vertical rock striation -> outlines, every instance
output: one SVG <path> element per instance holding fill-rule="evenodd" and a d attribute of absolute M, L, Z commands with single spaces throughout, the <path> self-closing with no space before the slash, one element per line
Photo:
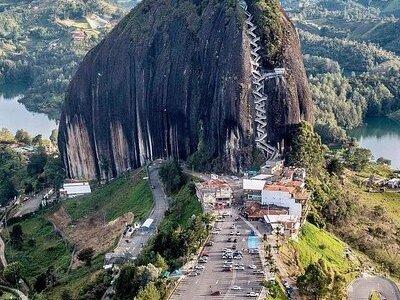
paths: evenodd
<path fill-rule="evenodd" d="M 200 128 L 205 138 L 205 144 L 214 157 L 219 157 L 226 163 L 226 167 L 235 170 L 240 168 L 239 149 L 254 146 L 253 117 L 254 106 L 251 97 L 250 45 L 246 38 L 243 12 L 235 1 L 189 0 L 144 0 L 124 18 L 102 42 L 88 53 L 71 82 L 66 97 L 59 130 L 59 147 L 63 162 L 69 177 L 90 179 L 97 177 L 114 176 L 128 169 L 143 165 L 146 159 L 172 156 L 185 159 L 198 148 Z M 264 58 L 262 63 L 277 67 L 282 64 L 287 68 L 300 69 L 300 74 L 295 73 L 269 87 L 273 109 L 270 110 L 271 135 L 275 143 L 284 137 L 285 125 L 311 119 L 311 102 L 301 58 L 296 31 L 288 20 L 284 34 L 292 40 L 293 52 L 289 49 L 279 62 Z"/>

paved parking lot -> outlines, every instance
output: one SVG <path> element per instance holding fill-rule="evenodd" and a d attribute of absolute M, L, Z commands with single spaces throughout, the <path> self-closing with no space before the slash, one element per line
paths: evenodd
<path fill-rule="evenodd" d="M 237 216 L 233 210 L 228 210 L 232 216 L 225 217 L 225 221 L 216 223 L 216 226 L 222 230 L 218 233 L 214 233 L 211 240 L 215 243 L 211 246 L 206 246 L 203 253 L 208 253 L 208 262 L 200 265 L 204 266 L 204 270 L 198 270 L 199 275 L 195 276 L 186 275 L 184 279 L 180 282 L 177 288 L 171 298 L 175 300 L 180 299 L 184 300 L 191 299 L 250 299 L 246 295 L 250 292 L 260 293 L 261 289 L 260 283 L 263 277 L 263 274 L 254 274 L 255 270 L 262 270 L 261 262 L 258 254 L 249 254 L 247 250 L 247 238 L 251 230 L 242 219 L 236 220 Z M 223 271 L 224 262 L 227 260 L 222 258 L 223 249 L 231 247 L 236 244 L 236 249 L 243 252 L 243 259 L 233 259 L 233 267 L 237 264 L 243 265 L 244 270 Z M 211 293 L 219 291 L 221 295 L 212 297 Z M 232 240 L 236 239 L 236 243 L 227 241 L 230 237 Z M 231 288 L 235 286 L 240 287 L 240 290 L 235 290 Z M 255 265 L 256 269 L 251 269 L 248 265 Z M 240 231 L 240 235 L 236 235 L 236 231 Z M 235 223 L 235 229 L 230 228 Z M 235 235 L 231 235 L 232 231 Z"/>

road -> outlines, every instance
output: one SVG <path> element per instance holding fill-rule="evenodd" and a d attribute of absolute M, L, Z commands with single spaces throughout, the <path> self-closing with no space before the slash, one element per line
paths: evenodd
<path fill-rule="evenodd" d="M 246 295 L 249 291 L 259 292 L 262 290 L 260 285 L 263 275 L 257 274 L 253 274 L 253 270 L 248 267 L 255 264 L 258 270 L 262 269 L 260 258 L 258 254 L 249 254 L 247 250 L 247 238 L 251 230 L 244 221 L 240 219 L 236 222 L 237 215 L 232 208 L 230 211 L 232 217 L 226 217 L 224 221 L 216 223 L 216 227 L 222 229 L 218 234 L 214 233 L 211 239 L 214 243 L 212 246 L 206 246 L 204 250 L 209 256 L 207 264 L 203 264 L 205 268 L 196 276 L 185 276 L 176 289 L 170 299 L 175 300 L 185 300 L 189 299 L 193 300 L 208 299 L 245 299 L 249 299 Z M 234 259 L 234 264 L 240 263 L 246 268 L 242 270 L 223 271 L 224 260 L 222 257 L 222 250 L 235 244 L 236 243 L 226 241 L 230 238 L 237 239 L 237 249 L 243 251 L 243 258 L 239 260 Z M 220 291 L 221 296 L 210 296 L 211 292 Z M 231 289 L 234 286 L 238 286 L 242 289 L 237 291 Z M 239 236 L 229 234 L 240 230 Z M 237 225 L 235 229 L 230 229 L 233 224 Z"/>
<path fill-rule="evenodd" d="M 114 252 L 129 252 L 133 257 L 137 257 L 141 251 L 143 247 L 148 241 L 153 234 L 155 233 L 158 226 L 164 217 L 165 212 L 168 208 L 168 204 L 169 200 L 164 191 L 160 180 L 158 175 L 159 165 L 156 161 L 155 163 L 149 166 L 149 184 L 153 186 L 152 191 L 153 196 L 154 206 L 151 212 L 148 217 L 154 220 L 153 223 L 152 230 L 147 231 L 137 230 L 130 238 L 122 237 L 121 238 Z"/>
<path fill-rule="evenodd" d="M 29 199 L 17 205 L 12 209 L 10 213 L 10 217 L 20 217 L 38 210 L 43 199 L 43 197 L 49 190 L 50 189 L 46 189 L 33 196 L 30 196 Z M 54 193 L 53 196 L 55 197 Z"/>
<path fill-rule="evenodd" d="M 393 300 L 400 300 L 400 292 L 398 287 L 391 281 L 383 277 L 377 276 L 363 276 L 365 277 L 359 278 L 352 282 L 348 289 L 348 300 L 368 300 L 370 295 L 372 291 L 376 291 L 380 293 L 384 298 L 382 299 Z"/>

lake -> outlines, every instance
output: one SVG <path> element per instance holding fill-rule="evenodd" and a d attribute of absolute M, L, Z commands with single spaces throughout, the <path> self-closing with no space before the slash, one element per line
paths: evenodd
<path fill-rule="evenodd" d="M 372 118 L 366 119 L 364 125 L 349 132 L 349 136 L 353 137 L 357 140 L 361 147 L 370 149 L 373 155 L 375 160 L 380 157 L 383 157 L 390 160 L 393 168 L 400 169 L 400 123 L 396 122 L 391 119 L 384 117 L 378 117 L 376 118 Z"/>
<path fill-rule="evenodd" d="M 20 95 L 15 95 L 11 96 L 7 95 L 7 99 L 3 94 L 0 94 L 0 128 L 7 128 L 14 133 L 19 129 L 23 129 L 30 133 L 32 137 L 38 134 L 42 134 L 44 138 L 49 138 L 51 134 L 52 130 L 57 128 L 57 124 L 54 120 L 50 120 L 45 114 L 35 113 L 28 111 L 23 104 L 18 102 L 18 100 L 23 97 Z"/>

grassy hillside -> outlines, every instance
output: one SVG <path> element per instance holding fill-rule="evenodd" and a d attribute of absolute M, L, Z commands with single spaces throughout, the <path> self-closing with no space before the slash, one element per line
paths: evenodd
<path fill-rule="evenodd" d="M 171 206 L 171 208 L 163 221 L 160 226 L 160 231 L 168 230 L 175 226 L 179 225 L 186 229 L 190 223 L 190 218 L 194 215 L 202 215 L 202 207 L 195 194 L 191 193 L 190 189 L 188 185 L 186 185 L 175 195 L 173 196 L 175 205 Z"/>
<path fill-rule="evenodd" d="M 111 221 L 128 212 L 133 212 L 135 216 L 135 219 L 143 220 L 151 209 L 153 203 L 151 190 L 147 179 L 143 179 L 147 174 L 143 171 L 132 177 L 131 173 L 124 175 L 97 189 L 90 195 L 63 202 L 64 207 L 73 220 L 76 220 L 94 213 L 103 212 L 105 213 L 107 221 Z"/>
<path fill-rule="evenodd" d="M 98 188 L 90 195 L 74 199 L 68 199 L 55 207 L 41 212 L 17 223 L 22 226 L 23 236 L 23 245 L 21 249 L 17 249 L 7 242 L 6 247 L 6 257 L 8 262 L 16 261 L 22 264 L 22 275 L 32 287 L 38 276 L 46 272 L 50 266 L 54 266 L 54 273 L 57 279 L 57 284 L 53 287 L 48 287 L 39 295 L 39 299 L 60 299 L 66 289 L 75 299 L 79 296 L 85 299 L 88 284 L 97 278 L 101 271 L 104 258 L 104 249 L 95 244 L 87 245 L 83 247 L 91 246 L 95 249 L 103 249 L 96 252 L 91 266 L 81 265 L 74 265 L 72 269 L 68 271 L 71 259 L 73 243 L 79 248 L 80 240 L 91 233 L 97 228 L 101 229 L 95 233 L 104 232 L 108 233 L 101 238 L 93 239 L 89 238 L 85 239 L 92 242 L 112 245 L 123 229 L 125 222 L 112 222 L 113 226 L 119 224 L 117 229 L 110 232 L 108 223 L 129 212 L 133 212 L 135 219 L 144 219 L 152 208 L 153 202 L 151 189 L 147 179 L 143 179 L 147 174 L 142 170 L 133 174 L 129 173 L 114 180 L 105 185 Z M 60 218 L 64 218 L 61 228 L 68 241 L 66 242 L 55 232 L 52 225 L 47 219 L 60 222 Z M 95 220 L 85 231 L 80 224 L 91 219 Z M 65 207 L 66 214 L 58 214 L 58 220 L 54 217 L 56 213 L 61 211 L 60 207 Z M 98 217 L 103 214 L 105 218 L 100 225 Z M 5 241 L 9 241 L 8 234 L 4 232 Z M 193 206 L 188 206 L 190 210 Z M 81 237 L 75 235 L 79 233 Z"/>
<path fill-rule="evenodd" d="M 8 234 L 4 233 L 6 243 L 6 258 L 8 262 L 18 261 L 22 266 L 22 276 L 27 280 L 29 284 L 33 284 L 35 277 L 47 271 L 48 267 L 53 266 L 57 274 L 65 274 L 68 268 L 70 260 L 70 255 L 72 251 L 72 246 L 67 243 L 57 234 L 54 231 L 51 223 L 46 220 L 42 213 L 36 216 L 22 221 L 15 224 L 21 225 L 23 234 L 23 244 L 21 249 L 16 249 L 10 245 Z"/>
<path fill-rule="evenodd" d="M 328 263 L 332 267 L 344 273 L 349 272 L 354 266 L 355 263 L 345 257 L 345 249 L 347 248 L 346 244 L 335 236 L 322 229 L 320 229 L 309 223 L 306 223 L 302 228 L 298 241 L 291 241 L 289 242 L 294 248 L 298 254 L 298 258 L 302 268 L 306 268 L 311 262 L 316 262 L 320 259 L 322 259 Z"/>

